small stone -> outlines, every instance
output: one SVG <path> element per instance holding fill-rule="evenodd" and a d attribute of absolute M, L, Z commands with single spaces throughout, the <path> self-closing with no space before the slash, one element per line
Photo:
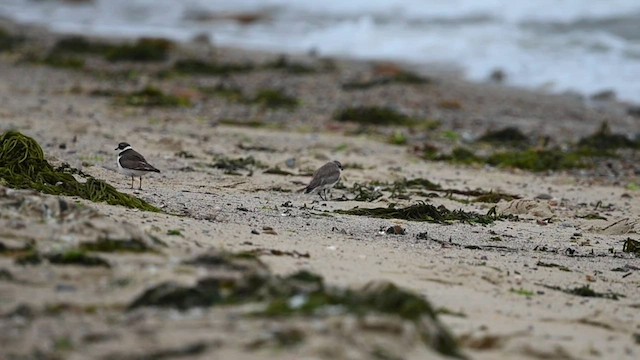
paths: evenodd
<path fill-rule="evenodd" d="M 251 229 L 251 234 L 258 235 L 260 234 L 260 232 L 254 229 L 252 231 Z"/>
<path fill-rule="evenodd" d="M 388 234 L 399 235 L 404 235 L 406 234 L 406 230 L 397 224 L 386 229 L 386 233 Z"/>

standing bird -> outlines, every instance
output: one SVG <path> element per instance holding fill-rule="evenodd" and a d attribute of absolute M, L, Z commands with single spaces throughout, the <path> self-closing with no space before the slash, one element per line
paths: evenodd
<path fill-rule="evenodd" d="M 119 172 L 132 177 L 132 181 L 131 188 L 134 189 L 134 177 L 139 177 L 140 181 L 139 190 L 142 190 L 141 187 L 142 176 L 150 172 L 155 172 L 159 173 L 160 171 L 148 163 L 142 155 L 132 149 L 132 147 L 127 142 L 121 142 L 115 150 L 119 151 L 117 158 L 117 164 Z"/>
<path fill-rule="evenodd" d="M 329 189 L 333 188 L 338 182 L 340 180 L 341 172 L 344 169 L 339 161 L 333 161 L 327 163 L 315 171 L 312 179 L 308 186 L 304 189 L 304 193 L 319 193 L 320 198 L 326 201 L 327 200 L 326 195 Z"/>

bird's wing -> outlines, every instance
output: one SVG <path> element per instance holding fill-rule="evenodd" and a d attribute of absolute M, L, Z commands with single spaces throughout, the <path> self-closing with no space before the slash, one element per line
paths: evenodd
<path fill-rule="evenodd" d="M 130 169 L 144 171 L 149 171 L 160 172 L 160 171 L 148 163 L 142 155 L 137 152 L 133 150 L 126 150 L 122 155 L 120 162 L 123 167 Z"/>

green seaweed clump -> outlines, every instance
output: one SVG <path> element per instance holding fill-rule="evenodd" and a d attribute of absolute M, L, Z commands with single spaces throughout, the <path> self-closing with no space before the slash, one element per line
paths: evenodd
<path fill-rule="evenodd" d="M 173 45 L 171 41 L 165 39 L 153 38 L 142 38 L 134 44 L 126 44 L 112 47 L 108 49 L 105 55 L 106 59 L 113 62 L 122 61 L 150 62 L 155 61 L 163 61 L 168 58 L 168 54 Z"/>
<path fill-rule="evenodd" d="M 389 219 L 400 219 L 412 221 L 423 221 L 444 224 L 449 224 L 453 221 L 458 221 L 468 223 L 489 224 L 504 217 L 497 215 L 494 207 L 486 215 L 470 212 L 466 212 L 461 209 L 452 211 L 441 205 L 437 207 L 433 205 L 422 202 L 417 203 L 403 208 L 396 208 L 392 203 L 386 208 L 381 207 L 377 208 L 361 208 L 357 207 L 349 210 L 334 210 L 335 213 Z"/>
<path fill-rule="evenodd" d="M 214 62 L 209 62 L 193 59 L 182 59 L 184 60 L 179 60 L 174 63 L 173 68 L 176 72 L 187 74 L 223 75 L 232 74 L 230 73 L 247 72 L 253 70 L 254 66 L 250 64 L 222 64 Z"/>
<path fill-rule="evenodd" d="M 85 60 L 77 57 L 61 55 L 59 54 L 51 53 L 41 60 L 42 63 L 50 66 L 59 68 L 78 69 L 82 69 L 85 64 Z"/>
<path fill-rule="evenodd" d="M 310 66 L 297 62 L 293 62 L 289 60 L 286 56 L 282 55 L 272 62 L 265 64 L 263 68 L 269 69 L 282 70 L 288 73 L 293 74 L 309 74 L 314 73 L 318 70 Z"/>
<path fill-rule="evenodd" d="M 411 72 L 407 71 L 402 71 L 397 74 L 392 76 L 387 76 L 365 81 L 355 81 L 342 84 L 342 89 L 346 91 L 367 89 L 373 87 L 386 85 L 395 83 L 400 84 L 407 84 L 414 85 L 427 84 L 431 82 L 431 80 Z"/>
<path fill-rule="evenodd" d="M 85 242 L 79 245 L 79 249 L 83 251 L 89 251 L 110 253 L 119 252 L 133 252 L 135 253 L 151 251 L 152 249 L 142 241 L 138 239 L 117 240 L 111 239 L 103 238 L 93 242 Z"/>
<path fill-rule="evenodd" d="M 351 200 L 356 201 L 362 201 L 371 202 L 376 200 L 382 197 L 383 195 L 380 187 L 373 184 L 365 184 L 355 183 L 349 190 L 349 192 L 355 194 L 355 197 Z"/>
<path fill-rule="evenodd" d="M 110 264 L 105 260 L 99 257 L 93 256 L 88 255 L 82 251 L 76 250 L 69 250 L 65 252 L 49 254 L 44 257 L 52 264 L 65 265 L 78 265 L 92 267 L 105 267 L 109 268 Z"/>
<path fill-rule="evenodd" d="M 334 119 L 340 122 L 354 122 L 363 125 L 412 126 L 416 124 L 417 120 L 388 107 L 379 107 L 375 106 L 371 107 L 362 106 L 347 108 L 337 111 L 334 115 Z"/>
<path fill-rule="evenodd" d="M 19 189 L 33 189 L 48 194 L 59 195 L 76 196 L 96 202 L 105 202 L 112 205 L 121 205 L 142 210 L 159 212 L 159 209 L 138 198 L 117 191 L 113 186 L 89 176 L 85 183 L 80 183 L 71 173 L 56 170 L 45 160 L 43 150 L 35 140 L 16 131 L 8 131 L 0 136 L 0 184 Z"/>
<path fill-rule="evenodd" d="M 586 154 L 574 151 L 563 151 L 559 149 L 551 149 L 543 150 L 529 149 L 523 151 L 501 152 L 490 155 L 485 161 L 487 164 L 495 166 L 516 168 L 538 172 L 552 170 L 557 170 L 581 168 L 589 166 L 585 161 Z"/>
<path fill-rule="evenodd" d="M 192 105 L 188 98 L 165 94 L 158 88 L 152 86 L 148 86 L 140 91 L 133 92 L 122 96 L 123 101 L 126 105 L 150 107 L 154 106 L 165 107 L 188 107 Z"/>
<path fill-rule="evenodd" d="M 91 42 L 80 36 L 72 36 L 58 40 L 51 50 L 51 53 L 59 54 L 66 53 L 89 54 L 102 54 L 106 53 L 115 47 L 114 45 L 98 42 Z"/>
<path fill-rule="evenodd" d="M 16 46 L 25 40 L 21 37 L 12 35 L 6 30 L 0 27 L 0 52 L 5 51 L 12 50 Z"/>
<path fill-rule="evenodd" d="M 284 108 L 291 109 L 297 107 L 299 104 L 299 100 L 293 97 L 288 96 L 279 90 L 269 89 L 261 89 L 250 101 L 266 108 Z"/>
<path fill-rule="evenodd" d="M 514 147 L 526 147 L 530 142 L 529 138 L 521 132 L 518 128 L 512 127 L 507 127 L 500 130 L 495 131 L 491 131 L 486 133 L 478 139 L 479 142 L 483 142 L 490 143 L 496 145 L 504 145 Z"/>
<path fill-rule="evenodd" d="M 583 138 L 578 142 L 578 146 L 585 148 L 589 148 L 600 151 L 607 150 L 612 150 L 620 148 L 640 148 L 640 142 L 631 140 L 626 136 L 622 134 L 613 134 L 607 122 L 603 122 L 598 131 L 591 135 Z"/>

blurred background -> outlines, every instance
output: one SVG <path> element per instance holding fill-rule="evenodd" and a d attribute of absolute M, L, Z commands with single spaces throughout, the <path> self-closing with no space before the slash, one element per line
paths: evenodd
<path fill-rule="evenodd" d="M 610 91 L 619 99 L 640 104 L 640 0 L 327 0 L 319 1 L 297 0 L 66 0 L 0 0 L 0 16 L 22 23 L 43 25 L 56 32 L 125 38 L 148 37 L 164 37 L 183 42 L 206 36 L 213 44 L 278 52 L 302 53 L 313 52 L 319 55 L 406 62 L 427 68 L 435 65 L 455 68 L 472 81 L 485 81 L 492 77 L 508 84 L 560 93 L 572 92 L 587 96 Z"/>

